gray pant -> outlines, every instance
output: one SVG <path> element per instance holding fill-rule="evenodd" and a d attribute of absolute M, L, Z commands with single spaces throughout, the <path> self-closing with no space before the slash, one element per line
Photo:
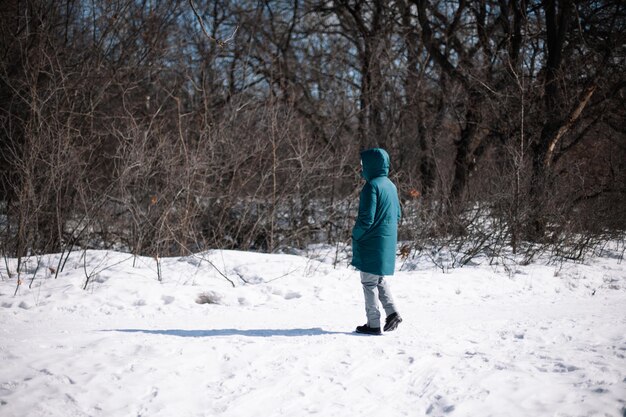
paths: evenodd
<path fill-rule="evenodd" d="M 385 281 L 384 276 L 376 275 L 360 271 L 365 301 L 365 308 L 369 327 L 380 327 L 380 315 L 377 298 L 379 299 L 387 315 L 387 316 L 397 311 L 396 310 L 390 290 L 386 280 Z"/>

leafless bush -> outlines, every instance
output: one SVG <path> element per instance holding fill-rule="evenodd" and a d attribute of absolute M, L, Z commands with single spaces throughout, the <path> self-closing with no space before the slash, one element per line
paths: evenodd
<path fill-rule="evenodd" d="M 155 257 L 201 251 L 213 247 L 274 251 L 315 242 L 348 243 L 359 183 L 358 154 L 363 147 L 384 146 L 392 156 L 392 176 L 405 203 L 401 237 L 415 248 L 448 248 L 454 252 L 452 264 L 463 264 L 485 254 L 493 259 L 511 252 L 530 260 L 539 253 L 577 257 L 606 239 L 622 239 L 625 228 L 626 165 L 623 122 L 624 10 L 618 2 L 549 2 L 540 4 L 489 0 L 466 1 L 329 2 L 312 0 L 251 3 L 200 0 L 163 2 L 105 1 L 93 3 L 43 0 L 24 2 L 9 0 L 0 5 L 0 228 L 3 254 L 22 258 L 52 251 L 62 251 L 57 273 L 75 248 L 114 248 Z"/>

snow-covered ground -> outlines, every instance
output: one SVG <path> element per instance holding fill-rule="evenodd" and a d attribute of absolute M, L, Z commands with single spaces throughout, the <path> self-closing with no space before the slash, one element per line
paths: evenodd
<path fill-rule="evenodd" d="M 626 404 L 626 266 L 617 255 L 595 258 L 581 264 L 515 266 L 507 269 L 483 264 L 443 272 L 422 259 L 397 264 L 404 267 L 389 281 L 404 321 L 397 330 L 379 337 L 355 335 L 353 328 L 366 322 L 358 273 L 343 262 L 333 266 L 334 249 L 318 247 L 311 256 L 275 255 L 230 251 L 213 251 L 186 257 L 161 259 L 162 282 L 158 280 L 156 260 L 114 252 L 92 251 L 73 253 L 61 274 L 53 279 L 59 255 L 50 255 L 28 261 L 15 297 L 16 276 L 9 277 L 4 261 L 0 269 L 0 416 L 261 416 L 475 416 L 624 416 Z M 15 271 L 15 260 L 8 260 L 9 270 Z M 221 273 L 237 284 L 234 289 Z M 32 288 L 27 288 L 36 269 Z M 87 275 L 91 281 L 83 291 Z"/>

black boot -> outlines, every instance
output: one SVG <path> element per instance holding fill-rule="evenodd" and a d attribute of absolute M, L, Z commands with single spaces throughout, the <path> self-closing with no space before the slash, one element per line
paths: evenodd
<path fill-rule="evenodd" d="M 399 324 L 400 323 L 402 322 L 402 319 L 398 313 L 395 312 L 386 317 L 384 331 L 386 332 L 395 330 Z"/>
<path fill-rule="evenodd" d="M 362 326 L 357 326 L 356 331 L 358 333 L 366 334 L 371 335 L 382 335 L 380 327 L 370 327 L 366 324 Z"/>

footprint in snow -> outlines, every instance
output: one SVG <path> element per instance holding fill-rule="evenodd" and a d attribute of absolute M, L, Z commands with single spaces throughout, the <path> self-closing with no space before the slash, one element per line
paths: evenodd
<path fill-rule="evenodd" d="M 455 406 L 447 403 L 447 402 L 441 395 L 436 395 L 433 402 L 429 406 L 426 411 L 426 415 L 439 415 L 442 413 L 446 414 L 450 413 L 455 410 Z"/>
<path fill-rule="evenodd" d="M 303 297 L 302 296 L 299 292 L 292 291 L 288 291 L 284 296 L 285 299 L 288 300 L 299 298 Z"/>
<path fill-rule="evenodd" d="M 555 363 L 553 368 L 553 372 L 558 373 L 564 373 L 571 372 L 581 369 L 577 367 L 572 365 L 567 365 L 563 363 L 559 362 L 558 362 L 556 363 Z"/>
<path fill-rule="evenodd" d="M 143 403 L 141 407 L 137 413 L 137 417 L 143 417 L 152 414 L 148 407 L 159 394 L 158 388 L 153 386 L 150 390 L 149 393 L 144 396 Z"/>

